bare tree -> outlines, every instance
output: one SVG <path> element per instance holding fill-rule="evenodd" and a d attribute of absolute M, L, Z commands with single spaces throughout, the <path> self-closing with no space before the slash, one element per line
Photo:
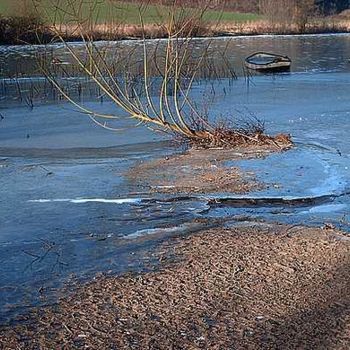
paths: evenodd
<path fill-rule="evenodd" d="M 300 32 L 305 32 L 306 26 L 308 23 L 310 19 L 315 12 L 315 4 L 314 0 L 295 0 L 294 9 L 294 15 L 295 21 Z"/>
<path fill-rule="evenodd" d="M 264 14 L 273 25 L 278 26 L 287 26 L 296 25 L 299 32 L 305 32 L 306 26 L 309 21 L 310 17 L 314 14 L 315 8 L 314 0 L 260 0 L 260 12 Z"/>
<path fill-rule="evenodd" d="M 67 42 L 57 26 L 53 26 L 57 38 L 69 53 L 75 66 L 85 76 L 98 87 L 102 95 L 108 98 L 138 124 L 143 124 L 153 130 L 171 133 L 190 142 L 207 146 L 233 146 L 238 143 L 247 142 L 257 143 L 271 139 L 263 135 L 260 129 L 245 130 L 216 124 L 197 108 L 198 104 L 191 99 L 192 87 L 199 77 L 201 68 L 206 68 L 212 74 L 216 66 L 211 64 L 209 54 L 211 40 L 198 52 L 195 48 L 195 35 L 203 20 L 203 16 L 209 5 L 205 4 L 200 8 L 190 9 L 179 6 L 178 0 L 172 0 L 171 4 L 162 15 L 163 20 L 160 24 L 165 28 L 167 40 L 162 42 L 158 41 L 156 47 L 150 48 L 154 43 L 146 40 L 145 35 L 144 13 L 147 7 L 147 2 L 139 6 L 139 17 L 143 36 L 141 50 L 137 50 L 137 45 L 129 50 L 126 56 L 113 48 L 113 43 L 100 45 L 94 41 L 93 30 L 96 19 L 96 2 L 90 2 L 88 8 L 84 8 L 84 3 L 71 0 L 65 1 L 65 9 L 60 8 L 57 0 L 56 12 L 61 12 L 55 16 L 69 23 L 81 39 L 84 50 L 79 52 L 75 46 Z M 54 66 L 55 60 L 49 62 L 45 59 L 41 61 L 40 67 L 54 87 L 70 102 L 99 125 L 108 129 L 114 129 L 111 122 L 121 116 L 101 114 L 91 110 L 75 99 L 59 78 L 58 71 L 67 77 L 71 76 L 66 67 Z"/>

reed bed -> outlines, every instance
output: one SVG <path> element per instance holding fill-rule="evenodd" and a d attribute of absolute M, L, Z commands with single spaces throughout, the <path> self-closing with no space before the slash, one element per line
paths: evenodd
<path fill-rule="evenodd" d="M 292 23 L 287 24 L 285 23 L 272 23 L 266 20 L 262 20 L 251 22 L 233 24 L 231 23 L 223 23 L 218 26 L 216 35 L 253 35 L 276 34 L 290 35 L 295 34 L 311 34 L 334 33 L 346 33 L 350 32 L 350 19 L 342 19 L 320 18 L 321 19 L 314 20 L 307 24 L 302 31 L 296 24 Z"/>
<path fill-rule="evenodd" d="M 168 34 L 166 26 L 160 23 L 147 23 L 142 26 L 138 24 L 112 23 L 97 23 L 91 28 L 78 32 L 75 24 L 57 24 L 53 26 L 44 24 L 40 19 L 27 17 L 0 17 L 0 44 L 11 45 L 50 43 L 56 39 L 58 31 L 65 41 L 81 41 L 81 34 L 88 36 L 96 40 L 118 40 L 147 38 L 145 39 L 167 38 Z M 350 32 L 350 19 L 346 16 L 334 18 L 330 17 L 315 19 L 306 24 L 305 28 L 301 29 L 295 23 L 272 23 L 267 20 L 262 20 L 230 22 L 220 21 L 220 23 L 205 22 L 193 24 L 193 35 L 199 37 L 211 37 L 229 35 L 239 35 L 290 34 L 310 34 L 333 33 L 346 33 Z"/>
<path fill-rule="evenodd" d="M 52 32 L 59 32 L 65 40 L 81 41 L 81 34 L 88 36 L 96 40 L 111 40 L 134 39 L 140 39 L 144 38 L 149 39 L 164 38 L 168 38 L 169 33 L 168 32 L 165 24 L 156 24 L 158 23 L 140 25 L 136 24 L 126 24 L 104 23 L 94 25 L 93 29 L 85 30 L 82 32 L 77 32 L 77 26 L 73 24 L 61 24 L 51 27 Z M 215 34 L 212 27 L 206 23 L 198 23 L 200 22 L 191 24 L 193 35 L 201 37 L 211 36 Z"/>
<path fill-rule="evenodd" d="M 206 37 L 230 35 L 250 35 L 279 34 L 287 35 L 290 34 L 310 34 L 333 33 L 345 33 L 350 32 L 350 20 L 346 18 L 342 19 L 322 18 L 309 22 L 302 31 L 296 24 L 276 23 L 272 24 L 267 20 L 257 20 L 253 21 L 232 23 L 233 22 L 223 22 L 216 24 L 204 23 L 198 24 L 195 33 L 197 37 Z M 90 34 L 97 40 L 107 40 L 138 39 L 144 36 L 149 39 L 162 38 L 167 38 L 168 36 L 165 26 L 157 24 L 146 24 L 143 28 L 137 24 L 131 25 L 125 24 L 121 25 L 107 24 L 98 24 L 94 27 L 94 31 Z M 72 25 L 59 26 L 62 34 L 67 40 L 79 40 L 79 36 L 75 34 L 76 30 Z"/>

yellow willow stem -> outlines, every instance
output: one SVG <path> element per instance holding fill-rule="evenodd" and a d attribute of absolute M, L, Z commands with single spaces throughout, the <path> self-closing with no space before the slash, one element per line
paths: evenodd
<path fill-rule="evenodd" d="M 179 83 L 178 78 L 179 80 L 178 71 L 178 50 L 176 50 L 176 55 L 175 59 L 177 60 L 175 67 L 174 87 L 174 103 L 177 115 L 179 120 L 183 127 L 186 131 L 187 132 L 192 135 L 193 133 L 185 122 L 181 114 L 179 109 L 178 98 L 178 85 Z"/>
<path fill-rule="evenodd" d="M 114 93 L 111 89 L 109 85 L 101 71 L 93 55 L 92 49 L 90 48 L 89 48 L 88 44 L 83 36 L 82 35 L 82 39 L 84 43 L 85 47 L 90 59 L 91 63 L 98 74 L 103 83 L 107 86 L 104 91 L 108 91 L 111 93 L 107 94 L 111 97 L 111 96 L 115 97 Z M 130 113 L 131 112 L 128 111 L 138 109 L 129 101 L 131 100 L 127 100 L 128 106 L 123 101 L 119 99 L 119 105 L 125 110 Z M 96 77 L 96 75 L 92 73 L 91 73 L 93 77 Z M 90 69 L 90 73 L 92 71 L 91 67 Z M 101 86 L 103 86 L 102 83 Z"/>
<path fill-rule="evenodd" d="M 131 104 L 132 108 L 141 113 L 143 111 L 139 108 L 141 107 L 130 103 L 130 100 L 126 90 L 125 89 L 125 94 L 113 76 L 105 60 L 105 59 L 102 58 L 102 62 L 107 72 L 109 77 L 116 88 L 118 93 L 120 94 L 123 99 L 127 101 L 127 103 Z M 99 50 L 94 46 L 96 50 L 96 51 L 99 55 Z M 108 82 L 105 83 L 108 85 Z"/>

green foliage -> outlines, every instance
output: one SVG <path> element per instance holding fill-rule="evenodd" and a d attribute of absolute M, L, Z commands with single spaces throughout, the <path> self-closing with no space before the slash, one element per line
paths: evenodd
<path fill-rule="evenodd" d="M 135 3 L 131 3 L 119 1 L 101 0 L 94 9 L 94 14 L 97 23 L 104 23 L 112 21 L 121 22 L 125 24 L 139 24 L 139 5 Z M 247 21 L 253 21 L 259 19 L 260 15 L 249 13 L 240 13 L 228 11 L 223 12 L 215 10 L 208 10 L 205 14 L 204 19 L 208 21 L 242 22 Z M 161 22 L 169 12 L 169 8 L 165 6 L 149 5 L 144 9 L 143 16 L 143 22 L 149 24 Z M 50 21 L 48 22 L 57 21 L 61 19 L 53 17 L 53 4 L 57 4 L 60 8 L 65 9 L 70 0 L 34 0 L 35 4 L 40 4 L 40 8 L 43 9 L 43 13 L 47 13 L 44 17 Z M 17 15 L 19 7 L 23 6 L 23 0 L 0 0 L 0 14 L 7 16 Z M 82 9 L 81 15 L 87 18 L 90 14 L 90 9 L 91 1 L 86 1 L 85 5 Z"/>

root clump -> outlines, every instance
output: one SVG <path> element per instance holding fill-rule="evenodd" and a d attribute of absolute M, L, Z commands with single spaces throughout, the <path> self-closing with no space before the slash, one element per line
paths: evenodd
<path fill-rule="evenodd" d="M 290 135 L 282 133 L 274 136 L 270 136 L 260 131 L 255 131 L 251 132 L 242 130 L 216 128 L 213 132 L 203 131 L 196 131 L 193 137 L 188 139 L 188 143 L 193 147 L 206 149 L 219 147 L 224 148 L 232 148 L 250 146 L 256 146 L 271 145 L 280 150 L 286 150 L 292 147 L 293 143 Z"/>

